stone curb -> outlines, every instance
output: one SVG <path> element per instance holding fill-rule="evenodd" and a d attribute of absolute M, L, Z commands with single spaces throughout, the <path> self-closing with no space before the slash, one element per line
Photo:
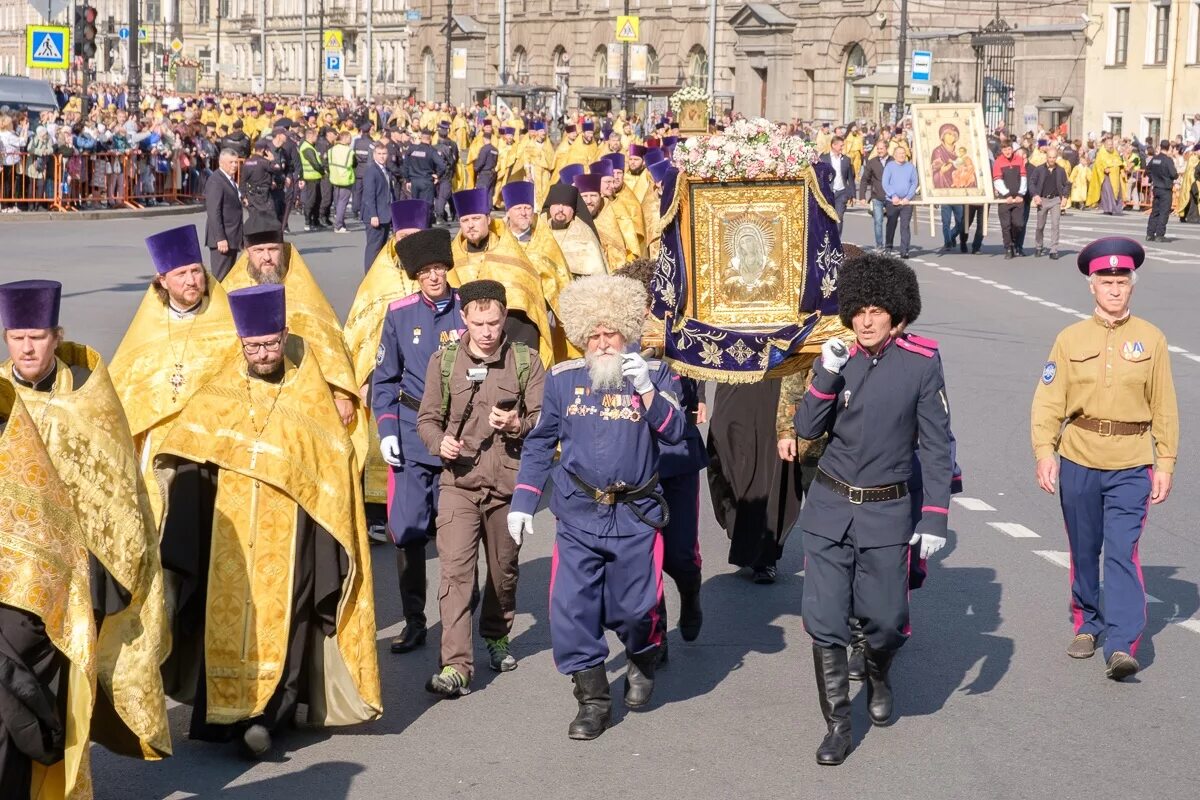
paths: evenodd
<path fill-rule="evenodd" d="M 0 214 L 0 224 L 9 223 L 24 223 L 45 221 L 122 219 L 173 216 L 201 213 L 205 210 L 203 204 L 196 204 L 133 209 L 129 208 L 88 210 L 75 212 L 61 211 L 40 211 Z"/>

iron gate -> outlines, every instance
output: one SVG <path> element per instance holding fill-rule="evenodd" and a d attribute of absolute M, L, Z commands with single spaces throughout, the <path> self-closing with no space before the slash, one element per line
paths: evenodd
<path fill-rule="evenodd" d="M 1015 41 L 1006 22 L 997 18 L 983 28 L 973 39 L 972 44 L 976 54 L 976 95 L 982 102 L 985 125 L 990 130 L 994 130 L 1002 121 L 1007 129 L 1011 130 L 1014 101 L 1015 69 Z"/>

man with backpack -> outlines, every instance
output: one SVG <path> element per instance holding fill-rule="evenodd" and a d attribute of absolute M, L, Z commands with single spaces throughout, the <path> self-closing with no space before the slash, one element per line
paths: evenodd
<path fill-rule="evenodd" d="M 459 341 L 445 345 L 428 363 L 416 431 L 429 452 L 442 460 L 436 542 L 441 566 L 441 583 L 438 595 L 443 629 L 439 671 L 429 679 L 426 690 L 448 698 L 468 693 L 473 670 L 472 614 L 479 544 L 483 543 L 488 566 L 479 627 L 489 652 L 490 667 L 499 673 L 515 669 L 518 663 L 509 650 L 509 637 L 515 613 L 519 546 L 509 534 L 507 520 L 524 438 L 537 422 L 540 412 L 545 374 L 540 361 L 526 343 L 508 340 L 504 332 L 508 298 L 503 284 L 488 279 L 466 282 L 457 292 L 466 331 Z"/>

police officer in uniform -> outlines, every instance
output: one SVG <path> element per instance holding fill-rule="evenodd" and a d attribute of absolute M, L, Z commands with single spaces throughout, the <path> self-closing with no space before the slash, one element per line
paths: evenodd
<path fill-rule="evenodd" d="M 1178 448 L 1179 419 L 1166 338 L 1159 329 L 1129 312 L 1134 283 L 1145 254 L 1140 244 L 1123 237 L 1107 237 L 1092 242 L 1079 253 L 1076 266 L 1087 277 L 1096 305 L 1092 318 L 1069 325 L 1056 338 L 1033 398 L 1031 426 L 1038 484 L 1047 493 L 1059 493 L 1071 554 L 1071 606 L 1075 635 L 1066 652 L 1075 659 L 1091 658 L 1102 635 L 1108 677 L 1119 682 L 1139 671 L 1136 652 L 1146 621 L 1146 599 L 1138 548 L 1150 505 L 1164 502 L 1170 493 Z M 1102 557 L 1104 582 L 1100 584 Z"/>
<path fill-rule="evenodd" d="M 371 402 L 380 434 L 382 458 L 390 465 L 388 532 L 397 549 L 397 565 L 405 624 L 402 634 L 391 642 L 392 652 L 404 653 L 424 644 L 427 635 L 425 609 L 427 586 L 425 555 L 427 541 L 435 533 L 441 456 L 431 454 L 417 434 L 416 423 L 430 358 L 442 347 L 458 340 L 462 322 L 458 295 L 445 278 L 453 263 L 450 233 L 444 229 L 416 231 L 395 244 L 404 272 L 421 287 L 419 292 L 392 303 L 387 313 L 372 379 Z"/>
<path fill-rule="evenodd" d="M 1173 186 L 1179 176 L 1169 152 L 1170 144 L 1169 140 L 1162 140 L 1157 153 L 1148 161 L 1146 169 L 1151 181 L 1153 196 L 1151 211 L 1148 220 L 1146 242 L 1165 241 L 1167 222 L 1171 211 Z"/>
<path fill-rule="evenodd" d="M 486 127 L 483 134 L 483 143 L 472 165 L 475 176 L 475 188 L 482 190 L 489 199 L 493 196 L 499 153 L 497 149 L 492 143 L 492 134 Z"/>
<path fill-rule="evenodd" d="M 439 140 L 436 149 L 444 164 L 444 169 L 438 176 L 434 206 L 435 220 L 443 220 L 448 224 L 453 218 L 453 208 L 450 202 L 452 186 L 452 181 L 460 156 L 458 145 L 449 135 L 449 122 L 442 121 L 438 126 Z"/>
<path fill-rule="evenodd" d="M 327 171 L 323 158 L 317 148 L 318 132 L 315 128 L 310 128 L 305 131 L 305 140 L 301 145 L 299 150 L 301 167 L 301 176 L 303 180 L 302 199 L 305 220 L 304 231 L 318 230 L 321 228 L 320 215 L 322 200 L 322 181 Z"/>
<path fill-rule="evenodd" d="M 354 153 L 355 173 L 355 181 L 352 192 L 352 210 L 354 215 L 364 222 L 369 221 L 362 218 L 362 202 L 363 180 L 366 170 L 372 166 L 373 162 L 372 154 L 374 147 L 374 142 L 370 134 L 372 124 L 368 121 L 363 121 L 359 126 L 359 133 L 351 143 L 351 149 Z"/>
<path fill-rule="evenodd" d="M 916 319 L 921 307 L 916 273 L 899 259 L 871 254 L 845 264 L 839 276 L 839 317 L 857 338 L 852 347 L 834 338 L 824 344 L 810 387 L 796 411 L 795 428 L 799 438 L 829 437 L 801 516 L 806 568 L 802 605 L 805 628 L 813 638 L 813 656 L 821 710 L 828 730 L 816 754 L 819 765 L 842 764 L 852 745 L 847 646 L 851 643 L 850 616 L 861 619 L 866 643 L 865 653 L 869 717 L 874 725 L 885 725 L 894 713 L 889 671 L 893 656 L 908 638 L 910 545 L 925 559 L 944 546 L 952 473 L 948 410 L 940 361 L 935 352 L 899 335 L 902 326 Z M 915 440 L 920 442 L 924 503 L 914 533 L 907 494 Z"/>
<path fill-rule="evenodd" d="M 260 141 L 256 152 L 243 162 L 239 174 L 239 189 L 248 210 L 247 226 L 265 227 L 270 223 L 277 225 L 283 225 L 272 193 L 276 177 L 282 174 L 282 166 L 274 159 L 274 150 L 269 140 L 264 139 Z"/>
<path fill-rule="evenodd" d="M 411 192 L 413 199 L 425 200 L 432 205 L 435 200 L 435 187 L 440 175 L 445 172 L 445 163 L 431 142 L 432 132 L 428 129 L 421 129 L 420 141 L 409 148 L 405 158 L 405 170 L 406 186 Z"/>
<path fill-rule="evenodd" d="M 586 357 L 557 364 L 547 376 L 540 419 L 525 441 L 507 527 L 517 544 L 533 532 L 531 521 L 553 470 L 551 509 L 557 519 L 555 576 L 551 586 L 550 617 L 553 655 L 559 672 L 572 677 L 579 711 L 567 730 L 571 739 L 593 739 L 602 734 L 611 721 L 611 695 L 604 664 L 609 651 L 603 629 L 615 630 L 627 652 L 625 705 L 640 710 L 651 701 L 662 629 L 656 617 L 661 600 L 661 529 L 669 519 L 659 485 L 659 446 L 680 443 L 686 431 L 686 420 L 677 400 L 678 379 L 663 361 L 646 361 L 637 351 L 649 300 L 641 283 L 625 276 L 593 275 L 572 282 L 558 297 L 566 336 Z M 561 458 L 554 464 L 555 451 L 561 445 Z"/>
<path fill-rule="evenodd" d="M 329 152 L 337 142 L 337 133 L 332 127 L 322 126 L 319 131 L 319 137 L 315 145 L 322 164 L 325 168 L 320 183 L 320 202 L 318 212 L 318 221 L 321 227 L 333 228 L 332 216 L 333 208 L 333 185 L 330 179 L 329 170 Z"/>

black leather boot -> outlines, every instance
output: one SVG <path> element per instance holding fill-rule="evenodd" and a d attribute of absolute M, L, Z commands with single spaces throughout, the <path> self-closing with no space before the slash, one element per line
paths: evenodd
<path fill-rule="evenodd" d="M 571 675 L 574 685 L 574 695 L 579 705 L 578 713 L 569 726 L 568 735 L 571 740 L 592 740 L 601 735 L 611 722 L 611 701 L 610 688 L 605 668 L 602 664 Z"/>
<path fill-rule="evenodd" d="M 680 597 L 680 611 L 678 625 L 681 637 L 686 641 L 694 641 L 699 635 L 703 620 L 703 615 L 700 599 L 702 579 L 699 574 L 676 582 Z"/>
<path fill-rule="evenodd" d="M 866 675 L 865 654 L 865 637 L 861 621 L 851 617 L 851 641 L 848 659 L 848 676 L 850 681 L 863 681 Z"/>
<path fill-rule="evenodd" d="M 1005 255 L 1004 257 L 1006 260 L 1014 258 L 1014 248 L 1008 246 L 1005 251 Z"/>
<path fill-rule="evenodd" d="M 838 765 L 844 762 L 852 746 L 851 729 L 851 703 L 849 693 L 848 664 L 846 649 L 842 648 L 824 648 L 814 644 L 812 648 L 817 686 L 821 710 L 827 725 L 827 732 L 816 753 L 817 763 L 821 765 Z"/>
<path fill-rule="evenodd" d="M 654 686 L 655 668 L 659 657 L 658 648 L 637 655 L 627 654 L 628 665 L 626 674 L 625 699 L 626 706 L 631 709 L 638 709 L 647 705 L 650 701 Z"/>
<path fill-rule="evenodd" d="M 425 610 L 427 587 L 425 556 L 425 543 L 417 544 L 412 544 L 396 549 L 397 572 L 403 613 L 406 621 L 405 627 L 400 636 L 394 638 L 390 645 L 391 653 L 407 653 L 425 644 L 427 633 Z"/>
<path fill-rule="evenodd" d="M 885 725 L 891 720 L 894 708 L 893 692 L 890 685 L 889 672 L 895 652 L 883 653 L 866 648 L 865 655 L 867 682 L 868 712 L 872 723 L 878 726 Z"/>

